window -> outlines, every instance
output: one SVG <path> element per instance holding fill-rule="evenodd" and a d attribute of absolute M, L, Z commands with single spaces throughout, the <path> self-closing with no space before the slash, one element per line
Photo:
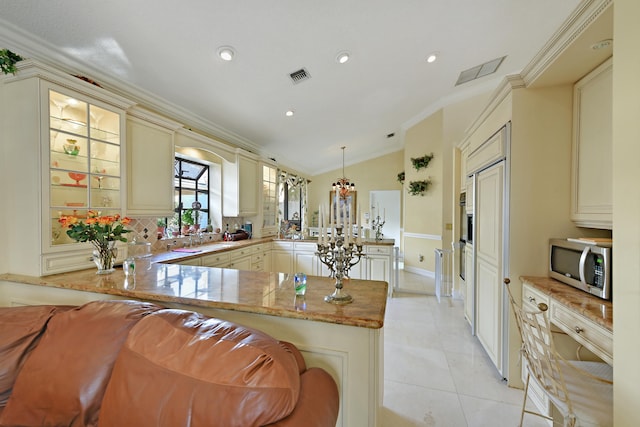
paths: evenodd
<path fill-rule="evenodd" d="M 180 158 L 175 158 L 174 167 L 175 172 L 174 177 L 176 214 L 170 221 L 170 226 L 179 230 L 186 226 L 193 226 L 197 229 L 208 224 L 210 216 L 209 179 L 209 166 L 192 160 L 188 160 Z"/>

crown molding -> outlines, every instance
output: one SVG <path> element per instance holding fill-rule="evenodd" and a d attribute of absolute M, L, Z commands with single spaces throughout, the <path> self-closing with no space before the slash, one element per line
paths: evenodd
<path fill-rule="evenodd" d="M 548 68 L 575 40 L 580 35 L 603 13 L 609 8 L 613 6 L 613 0 L 588 0 L 580 3 L 580 4 L 537 54 L 522 71 L 521 74 L 526 86 L 530 85 L 545 72 Z"/>
<path fill-rule="evenodd" d="M 183 126 L 196 129 L 200 132 L 207 134 L 211 137 L 268 158 L 273 156 L 269 153 L 264 152 L 261 146 L 198 115 L 166 100 L 152 93 L 130 84 L 112 75 L 104 73 L 101 69 L 79 61 L 56 46 L 46 41 L 24 31 L 11 23 L 0 18 L 0 44 L 26 58 L 36 60 L 39 64 L 57 72 L 57 74 L 82 75 L 87 76 L 99 82 L 102 88 L 114 95 L 130 100 L 132 105 L 136 104 L 173 120 L 182 122 Z"/>
<path fill-rule="evenodd" d="M 505 76 L 501 83 L 492 94 L 488 103 L 478 116 L 466 130 L 465 133 L 465 138 L 458 144 L 456 146 L 461 149 L 465 148 L 469 144 L 469 140 L 472 135 L 511 93 L 514 89 L 518 89 L 526 87 L 525 82 L 519 74 Z"/>
<path fill-rule="evenodd" d="M 487 118 L 514 89 L 524 88 L 528 87 L 540 77 L 549 67 L 575 40 L 585 29 L 613 4 L 613 0 L 584 0 L 573 12 L 533 59 L 523 69 L 519 74 L 506 76 L 498 88 L 494 91 L 485 107 L 476 119 L 465 132 L 465 138 L 456 146 L 462 150 L 468 145 L 470 137 Z"/>

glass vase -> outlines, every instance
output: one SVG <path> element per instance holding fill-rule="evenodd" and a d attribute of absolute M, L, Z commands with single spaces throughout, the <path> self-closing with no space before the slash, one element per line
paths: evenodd
<path fill-rule="evenodd" d="M 110 241 L 102 243 L 94 241 L 93 243 L 96 249 L 93 250 L 93 260 L 98 269 L 97 274 L 109 274 L 115 271 L 114 265 L 117 257 L 117 249 L 115 246 L 116 241 Z"/>

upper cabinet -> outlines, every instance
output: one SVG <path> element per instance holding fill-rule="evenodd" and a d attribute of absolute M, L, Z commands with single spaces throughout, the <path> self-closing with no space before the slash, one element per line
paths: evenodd
<path fill-rule="evenodd" d="M 572 177 L 571 218 L 578 226 L 607 229 L 612 229 L 612 179 L 613 175 L 612 166 L 612 60 L 611 58 L 577 82 L 574 88 L 574 117 L 572 149 Z"/>
<path fill-rule="evenodd" d="M 44 178 L 47 183 L 49 197 L 46 203 L 49 207 L 48 222 L 51 228 L 51 247 L 75 242 L 60 227 L 57 220 L 62 215 L 71 215 L 86 219 L 88 210 L 100 211 L 104 215 L 119 214 L 121 207 L 121 152 L 122 146 L 121 123 L 122 113 L 88 100 L 73 92 L 52 86 L 43 85 L 43 98 L 47 100 L 49 145 L 43 151 L 43 159 L 48 158 L 48 170 Z"/>
<path fill-rule="evenodd" d="M 131 102 L 84 81 L 33 61 L 21 61 L 17 75 L 3 79 L 2 98 L 11 100 L 11 107 L 4 109 L 2 126 L 6 144 L 4 152 L 10 158 L 5 173 L 14 180 L 6 183 L 8 188 L 4 202 L 11 207 L 13 224 L 6 238 L 10 256 L 11 272 L 37 276 L 91 267 L 91 243 L 78 243 L 68 237 L 58 221 L 63 214 L 85 219 L 89 210 L 99 211 L 102 215 L 121 214 L 124 197 L 122 175 L 125 144 L 124 124 L 125 110 L 132 106 Z"/>
<path fill-rule="evenodd" d="M 174 160 L 175 156 L 174 135 L 176 130 L 180 129 L 182 125 L 134 106 L 127 113 L 126 127 L 127 133 L 127 169 L 127 189 L 126 214 L 130 216 L 172 216 L 174 208 Z"/>
<path fill-rule="evenodd" d="M 237 148 L 235 162 L 224 162 L 223 167 L 223 216 L 228 217 L 242 217 L 255 216 L 258 212 L 258 156 Z"/>
<path fill-rule="evenodd" d="M 274 165 L 260 161 L 259 168 L 261 172 L 262 187 L 262 191 L 259 195 L 259 210 L 258 226 L 262 226 L 258 235 L 254 229 L 257 237 L 262 237 L 275 236 L 277 233 L 277 209 L 278 205 L 277 194 L 277 169 Z"/>

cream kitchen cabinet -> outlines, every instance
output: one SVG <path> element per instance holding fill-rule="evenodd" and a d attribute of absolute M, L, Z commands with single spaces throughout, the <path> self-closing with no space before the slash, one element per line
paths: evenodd
<path fill-rule="evenodd" d="M 126 214 L 130 216 L 154 216 L 158 217 L 173 216 L 174 210 L 174 161 L 175 157 L 174 138 L 175 131 L 183 126 L 179 123 L 171 121 L 140 108 L 134 107 L 127 112 L 126 126 L 127 130 L 127 191 Z"/>
<path fill-rule="evenodd" d="M 261 237 L 275 236 L 278 230 L 277 223 L 277 210 L 278 206 L 277 193 L 277 168 L 272 164 L 261 161 L 258 166 L 261 173 L 262 190 L 259 194 L 259 205 L 257 222 L 254 226 L 254 236 Z"/>
<path fill-rule="evenodd" d="M 467 177 L 465 181 L 465 191 L 466 195 L 465 204 L 465 213 L 472 216 L 474 207 L 474 192 L 473 179 L 468 177 Z"/>
<path fill-rule="evenodd" d="M 391 296 L 393 291 L 393 246 L 371 245 L 365 245 L 364 249 L 367 257 L 363 257 L 359 263 L 354 266 L 355 274 L 350 277 L 355 278 L 363 278 L 367 280 L 387 281 L 388 285 L 388 295 Z M 357 266 L 362 264 L 359 274 L 360 277 L 355 277 L 358 272 Z"/>
<path fill-rule="evenodd" d="M 2 78 L 2 99 L 13 99 L 10 108 L 4 108 L 1 119 L 4 139 L 4 152 L 11 160 L 6 163 L 5 176 L 15 180 L 6 192 L 6 205 L 14 207 L 11 215 L 12 225 L 5 239 L 12 273 L 37 276 L 93 267 L 91 243 L 76 243 L 68 237 L 57 221 L 61 215 L 73 215 L 85 217 L 89 209 L 100 211 L 103 215 L 121 213 L 124 197 L 121 184 L 123 154 L 126 146 L 124 133 L 125 111 L 134 104 L 130 101 L 84 81 L 34 61 L 29 60 L 18 63 L 18 74 Z M 126 251 L 121 250 L 118 256 L 120 260 Z"/>
<path fill-rule="evenodd" d="M 230 263 L 230 257 L 229 252 L 221 252 L 212 254 L 208 255 L 205 255 L 201 257 L 202 260 L 201 265 L 205 267 L 209 267 L 224 268 L 228 267 Z"/>
<path fill-rule="evenodd" d="M 608 229 L 612 229 L 612 195 L 613 187 L 612 134 L 612 84 L 613 64 L 610 58 L 574 85 L 574 114 L 572 152 L 572 175 L 571 218 L 578 226 Z"/>
<path fill-rule="evenodd" d="M 474 254 L 474 246 L 468 243 L 465 246 L 465 277 L 464 284 L 465 288 L 464 311 L 467 321 L 473 326 L 475 321 L 474 318 L 475 314 L 474 303 L 475 299 L 474 292 L 474 264 L 473 260 Z"/>
<path fill-rule="evenodd" d="M 264 271 L 268 272 L 272 271 L 271 268 L 271 243 L 264 243 L 257 245 L 253 246 L 253 252 L 251 256 L 251 261 L 252 265 L 251 267 L 252 271 Z"/>
<path fill-rule="evenodd" d="M 293 241 L 274 241 L 272 244 L 272 250 L 271 254 L 272 258 L 272 272 L 292 273 L 294 271 L 293 252 Z"/>
<path fill-rule="evenodd" d="M 258 156 L 237 148 L 235 162 L 225 162 L 223 165 L 223 216 L 230 217 L 238 217 L 255 216 L 258 212 Z"/>
<path fill-rule="evenodd" d="M 320 263 L 318 256 L 316 254 L 317 246 L 315 243 L 305 242 L 294 242 L 294 249 L 293 253 L 294 261 L 294 273 L 300 272 L 309 275 L 319 275 Z"/>

